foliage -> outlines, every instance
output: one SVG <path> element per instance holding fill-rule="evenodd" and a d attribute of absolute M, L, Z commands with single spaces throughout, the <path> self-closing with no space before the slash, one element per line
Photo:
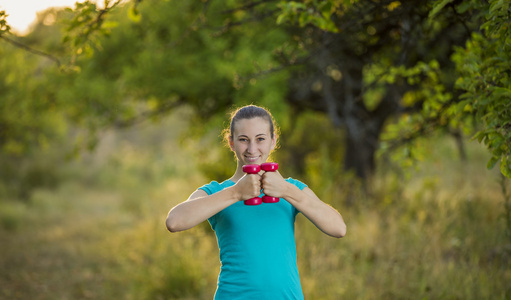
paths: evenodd
<path fill-rule="evenodd" d="M 5 33 L 10 31 L 10 27 L 7 22 L 6 17 L 8 16 L 4 10 L 0 10 L 0 36 L 1 36 Z"/>
<path fill-rule="evenodd" d="M 353 171 L 361 178 L 369 178 L 375 170 L 375 153 L 380 149 L 389 150 L 410 142 L 437 129 L 449 130 L 460 126 L 455 121 L 451 122 L 445 109 L 458 98 L 453 89 L 454 64 L 448 59 L 453 52 L 453 46 L 462 45 L 473 30 L 477 30 L 477 10 L 440 10 L 435 13 L 436 18 L 429 17 L 435 0 L 418 3 L 393 1 L 368 1 L 287 1 L 281 3 L 281 13 L 278 18 L 280 24 L 289 24 L 288 29 L 298 41 L 297 46 L 303 48 L 303 54 L 296 59 L 298 67 L 292 72 L 287 101 L 296 111 L 313 110 L 321 112 L 328 116 L 335 127 L 341 128 L 344 132 L 344 168 Z M 395 126 L 396 120 L 406 126 Z"/>
<path fill-rule="evenodd" d="M 276 20 L 276 24 L 283 24 L 284 22 L 288 22 L 292 24 L 298 24 L 298 26 L 303 27 L 309 25 L 315 26 L 325 31 L 338 32 L 338 29 L 331 18 L 332 14 L 339 9 L 340 1 L 318 1 L 314 0 L 312 1 L 306 1 L 302 2 L 294 1 L 281 1 L 279 5 L 280 9 L 280 12 Z M 349 2 L 348 0 L 343 2 Z"/>
<path fill-rule="evenodd" d="M 487 5 L 478 1 L 427 1 L 420 4 L 395 1 L 265 1 L 249 3 L 232 0 L 221 4 L 213 1 L 134 1 L 125 3 L 109 0 L 100 8 L 91 1 L 78 2 L 74 8 L 57 14 L 58 23 L 38 29 L 20 40 L 60 57 L 65 65 L 59 69 L 47 65 L 44 58 L 31 57 L 32 66 L 40 64 L 44 77 L 29 76 L 40 69 L 25 68 L 18 60 L 1 62 L 16 71 L 24 69 L 27 75 L 14 81 L 4 80 L 12 106 L 16 98 L 35 124 L 47 122 L 47 131 L 63 133 L 68 122 L 80 128 L 79 135 L 72 138 L 83 148 L 95 149 L 99 132 L 108 127 L 126 127 L 149 119 L 153 121 L 181 106 L 193 107 L 192 118 L 205 129 L 194 129 L 197 133 L 219 132 L 225 119 L 225 112 L 233 106 L 254 103 L 269 107 L 283 124 L 283 131 L 289 131 L 303 111 L 316 111 L 328 116 L 333 127 L 341 129 L 336 156 L 345 155 L 338 163 L 363 178 L 375 172 L 376 150 L 391 150 L 437 130 L 470 132 L 472 126 L 468 118 L 475 116 L 487 123 L 487 129 L 476 136 L 495 150 L 490 166 L 500 160 L 503 171 L 507 170 L 507 114 L 492 101 L 472 101 L 476 94 L 469 92 L 460 99 L 460 90 L 455 90 L 455 73 L 459 74 L 458 87 L 465 90 L 477 88 L 470 82 L 484 65 L 487 78 L 478 84 L 477 93 L 495 77 L 500 82 L 490 89 L 490 99 L 497 99 L 506 109 L 507 89 L 506 56 L 507 24 L 501 23 L 508 8 L 504 2 L 494 1 Z M 7 114 L 0 122 L 8 125 L 12 139 L 5 139 L 7 147 L 29 148 L 37 144 L 33 135 L 21 139 L 13 132 L 26 132 L 24 123 L 11 120 Z M 39 89 L 27 88 L 35 94 L 15 96 L 22 82 L 44 86 Z M 473 36 L 466 49 L 474 55 L 453 54 L 454 46 L 461 53 L 461 46 Z M 482 27 L 485 32 L 492 32 L 492 38 L 478 32 L 485 14 L 489 22 Z M 61 29 L 61 45 L 52 39 Z M 8 31 L 5 14 L 1 18 L 4 32 Z M 484 52 L 485 63 L 476 57 L 479 50 Z M 38 103 L 37 98 L 48 99 L 48 105 Z M 218 167 L 212 165 L 204 169 L 219 171 Z M 504 59 L 499 63 L 495 61 L 496 56 Z M 48 41 L 40 36 L 52 36 Z M 226 173 L 220 170 L 214 177 Z"/>
<path fill-rule="evenodd" d="M 73 65 L 79 55 L 91 56 L 95 49 L 101 49 L 100 38 L 109 35 L 111 31 L 118 24 L 114 21 L 106 21 L 106 17 L 110 11 L 116 8 L 121 2 L 121 0 L 105 0 L 103 4 L 105 8 L 98 9 L 97 4 L 89 0 L 82 2 L 76 2 L 74 9 L 66 9 L 73 17 L 68 20 L 64 20 L 66 25 L 65 32 L 62 42 L 70 45 L 72 56 L 70 64 Z"/>
<path fill-rule="evenodd" d="M 0 166 L 0 199 L 16 199 L 27 200 L 35 189 L 56 187 L 62 178 L 54 166 L 64 162 L 66 158 L 54 155 L 55 148 L 70 149 L 61 143 L 67 136 L 67 132 L 69 128 L 65 118 L 61 113 L 62 108 L 55 97 L 56 82 L 47 79 L 54 76 L 55 64 L 47 59 L 33 54 L 30 46 L 38 42 L 31 36 L 27 36 L 25 45 L 29 51 L 21 51 L 16 48 L 8 26 L 2 23 L 5 30 L 0 37 L 9 43 L 0 43 L 0 69 L 9 71 L 0 72 L 0 88 L 1 92 L 0 103 Z M 47 34 L 44 42 L 53 41 L 53 34 Z M 34 32 L 40 33 L 40 27 L 35 27 Z"/>
<path fill-rule="evenodd" d="M 473 113 L 481 122 L 477 132 L 474 137 L 480 142 L 485 144 L 492 154 L 487 166 L 492 169 L 499 161 L 501 171 L 506 177 L 511 178 L 511 52 L 511 38 L 510 31 L 511 27 L 510 4 L 506 1 L 491 0 L 486 8 L 485 21 L 481 26 L 482 33 L 475 32 L 464 48 L 458 47 L 453 58 L 456 64 L 459 77 L 456 83 L 458 88 L 462 90 L 461 100 L 457 105 L 457 112 L 461 114 Z"/>

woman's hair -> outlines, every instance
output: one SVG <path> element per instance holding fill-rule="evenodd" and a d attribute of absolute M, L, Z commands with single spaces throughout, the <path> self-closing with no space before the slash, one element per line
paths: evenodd
<path fill-rule="evenodd" d="M 274 136 L 278 135 L 278 128 L 270 112 L 266 109 L 262 107 L 253 105 L 248 105 L 237 109 L 231 113 L 230 123 L 230 127 L 224 130 L 224 140 L 228 143 L 230 138 L 232 139 L 236 123 L 240 120 L 245 119 L 250 119 L 260 117 L 264 119 L 268 122 L 270 126 L 270 130 L 271 138 L 274 138 Z"/>

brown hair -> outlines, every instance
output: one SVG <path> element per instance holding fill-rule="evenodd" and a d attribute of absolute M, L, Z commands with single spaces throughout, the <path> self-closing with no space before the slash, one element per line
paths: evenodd
<path fill-rule="evenodd" d="M 273 117 L 270 112 L 266 109 L 262 107 L 254 105 L 248 105 L 237 109 L 231 113 L 230 126 L 224 130 L 224 139 L 228 144 L 230 137 L 232 140 L 235 126 L 236 122 L 243 119 L 250 119 L 258 117 L 265 119 L 269 123 L 270 127 L 270 132 L 272 140 L 278 133 L 278 127 L 274 121 Z"/>

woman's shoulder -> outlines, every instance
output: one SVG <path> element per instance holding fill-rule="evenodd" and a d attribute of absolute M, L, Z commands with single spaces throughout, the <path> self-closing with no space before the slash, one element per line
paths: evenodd
<path fill-rule="evenodd" d="M 198 188 L 201 190 L 203 190 L 209 195 L 213 194 L 226 188 L 235 184 L 230 180 L 226 180 L 224 181 L 219 183 L 218 181 L 211 181 L 211 182 L 200 187 Z"/>

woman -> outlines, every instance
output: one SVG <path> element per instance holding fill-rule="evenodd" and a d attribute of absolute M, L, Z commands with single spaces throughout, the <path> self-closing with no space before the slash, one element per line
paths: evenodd
<path fill-rule="evenodd" d="M 216 235 L 220 251 L 221 269 L 215 299 L 219 300 L 248 299 L 303 299 L 296 261 L 296 250 L 294 234 L 294 224 L 296 215 L 299 211 L 325 234 L 339 238 L 346 234 L 346 226 L 341 215 L 334 209 L 320 200 L 311 189 L 301 182 L 292 178 L 284 179 L 279 172 L 266 172 L 262 171 L 258 174 L 245 174 L 242 169 L 244 165 L 265 163 L 277 142 L 275 126 L 271 114 L 263 108 L 251 105 L 239 109 L 232 114 L 231 122 L 226 139 L 232 151 L 236 154 L 237 166 L 235 173 L 231 178 L 221 183 L 214 181 L 199 188 L 185 201 L 171 209 L 166 220 L 166 226 L 171 233 L 186 230 L 208 220 Z M 244 205 L 243 200 L 260 196 L 261 190 L 266 195 L 282 198 L 279 202 L 270 204 L 266 203 L 255 206 Z"/>

